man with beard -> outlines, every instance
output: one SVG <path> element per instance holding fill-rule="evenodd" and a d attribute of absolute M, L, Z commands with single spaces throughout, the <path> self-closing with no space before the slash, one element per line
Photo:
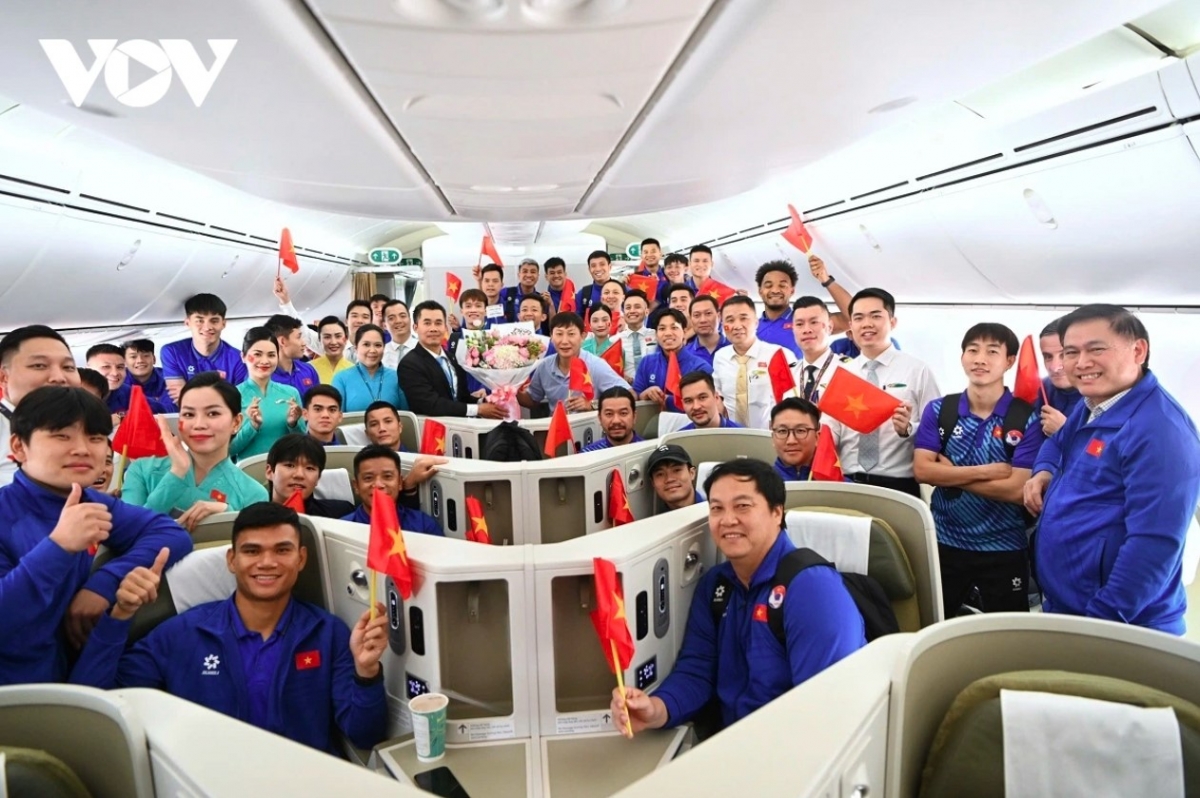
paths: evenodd
<path fill-rule="evenodd" d="M 598 451 L 643 440 L 634 429 L 636 401 L 634 395 L 629 389 L 622 387 L 613 387 L 601 392 L 598 401 L 598 416 L 604 435 L 602 439 L 587 446 L 582 450 L 584 453 Z"/>

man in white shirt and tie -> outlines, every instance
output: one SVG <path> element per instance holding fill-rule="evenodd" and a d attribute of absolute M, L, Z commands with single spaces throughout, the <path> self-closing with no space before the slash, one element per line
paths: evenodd
<path fill-rule="evenodd" d="M 777 352 L 783 352 L 789 367 L 794 369 L 794 354 L 777 345 L 756 339 L 758 315 L 754 302 L 748 296 L 738 295 L 727 299 L 721 309 L 721 318 L 726 336 L 731 344 L 715 352 L 713 363 L 713 376 L 717 393 L 722 396 L 729 418 L 745 428 L 769 429 L 771 408 L 777 403 L 769 371 L 771 361 Z"/>
<path fill-rule="evenodd" d="M 494 419 L 505 419 L 506 411 L 496 405 L 482 402 L 467 391 L 466 374 L 458 363 L 453 361 L 441 346 L 447 335 L 447 316 L 444 308 L 437 301 L 427 300 L 415 306 L 413 316 L 420 345 L 413 348 L 399 363 L 398 380 L 413 413 L 430 416 L 475 417 Z"/>
<path fill-rule="evenodd" d="M 795 371 L 796 390 L 794 395 L 814 403 L 819 401 L 820 395 L 839 368 L 849 363 L 853 359 L 833 353 L 829 346 L 829 338 L 832 334 L 831 315 L 823 301 L 813 296 L 802 296 L 793 302 L 793 332 L 796 343 L 802 354 Z"/>
<path fill-rule="evenodd" d="M 629 384 L 635 379 L 638 364 L 651 348 L 656 346 L 656 335 L 654 330 L 645 326 L 645 321 L 649 311 L 649 301 L 644 292 L 633 288 L 627 292 L 622 304 L 622 318 L 625 326 L 618 334 L 622 342 L 624 361 L 624 377 Z"/>
<path fill-rule="evenodd" d="M 385 345 L 383 363 L 385 367 L 396 369 L 401 359 L 418 344 L 417 336 L 413 335 L 410 314 L 406 303 L 398 299 L 391 299 L 383 307 L 384 321 L 392 340 Z"/>
<path fill-rule="evenodd" d="M 890 335 L 896 325 L 894 297 L 888 292 L 878 288 L 866 288 L 854 295 L 849 306 L 851 331 L 862 354 L 843 367 L 902 401 L 888 422 L 869 434 L 858 433 L 825 416 L 837 441 L 843 472 L 851 481 L 895 489 L 920 498 L 919 486 L 913 475 L 914 432 L 926 405 L 941 394 L 931 370 L 925 363 L 893 346 Z"/>

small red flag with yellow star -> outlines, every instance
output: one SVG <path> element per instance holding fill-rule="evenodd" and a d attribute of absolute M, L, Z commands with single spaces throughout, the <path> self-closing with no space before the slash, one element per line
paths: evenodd
<path fill-rule="evenodd" d="M 602 558 L 593 558 L 594 574 L 595 609 L 590 615 L 610 669 L 614 673 L 626 670 L 632 661 L 635 651 L 635 644 L 628 626 L 623 592 L 618 580 L 615 566 L 612 562 Z"/>
<path fill-rule="evenodd" d="M 890 419 L 901 400 L 868 381 L 857 376 L 846 368 L 838 368 L 821 395 L 818 406 L 821 412 L 837 420 L 851 429 L 864 434 L 872 432 Z"/>
<path fill-rule="evenodd" d="M 468 541 L 490 545 L 491 541 L 485 514 L 481 504 L 478 499 L 472 496 L 467 496 L 465 502 L 468 515 L 468 527 L 466 534 Z"/>
<path fill-rule="evenodd" d="M 298 487 L 283 504 L 283 505 L 292 509 L 299 514 L 306 514 L 303 493 Z"/>
<path fill-rule="evenodd" d="M 445 425 L 428 417 L 424 422 L 420 444 L 420 454 L 446 456 L 446 429 Z"/>
<path fill-rule="evenodd" d="M 445 294 L 451 301 L 457 303 L 462 289 L 462 283 L 461 279 L 452 273 L 446 273 L 446 287 Z"/>
<path fill-rule="evenodd" d="M 609 491 L 609 514 L 614 527 L 635 521 L 630 507 L 627 493 L 621 472 L 619 468 L 614 468 L 612 472 L 612 482 Z"/>
<path fill-rule="evenodd" d="M 372 497 L 367 565 L 372 570 L 391 576 L 405 601 L 413 595 L 413 570 L 407 552 L 394 501 L 381 488 L 375 488 Z"/>
<path fill-rule="evenodd" d="M 571 360 L 569 376 L 569 390 L 581 394 L 584 399 L 590 402 L 594 399 L 595 393 L 593 382 L 586 363 L 580 356 Z"/>

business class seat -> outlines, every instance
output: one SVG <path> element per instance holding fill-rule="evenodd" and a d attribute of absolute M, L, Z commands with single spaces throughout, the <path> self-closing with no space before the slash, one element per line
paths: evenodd
<path fill-rule="evenodd" d="M 352 475 L 354 456 L 363 448 L 363 446 L 325 446 L 326 456 L 326 469 L 345 469 Z M 247 474 L 260 483 L 265 483 L 266 479 L 265 471 L 267 463 L 267 454 L 260 454 L 239 460 L 236 465 Z"/>
<path fill-rule="evenodd" d="M 420 445 L 420 436 L 423 426 L 423 421 L 410 411 L 398 411 L 401 421 L 401 443 L 406 452 L 418 452 Z M 364 418 L 366 413 L 345 414 L 339 428 L 347 441 L 347 445 L 356 446 L 365 446 L 370 442 L 366 435 Z M 348 417 L 352 415 L 358 418 L 352 421 Z"/>
<path fill-rule="evenodd" d="M 6 786 L 8 795 L 19 796 L 36 796 L 40 798 L 90 798 L 91 794 L 76 774 L 61 759 L 42 750 L 9 746 L 0 746 L 0 785 Z"/>
<path fill-rule="evenodd" d="M 711 465 L 738 457 L 754 458 L 772 464 L 776 457 L 770 434 L 767 430 L 737 429 L 699 429 L 671 433 L 663 436 L 659 442 L 678 445 L 685 449 L 698 470 L 697 478 L 698 488 L 702 488 L 703 481 L 699 473 L 699 466 L 707 463 Z"/>

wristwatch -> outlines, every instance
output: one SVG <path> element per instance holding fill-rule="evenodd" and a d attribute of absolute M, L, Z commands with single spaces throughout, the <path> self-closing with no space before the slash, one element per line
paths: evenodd
<path fill-rule="evenodd" d="M 826 288 L 834 282 L 835 282 L 835 278 L 833 276 L 829 276 L 829 278 L 825 281 L 820 283 L 821 286 Z"/>

